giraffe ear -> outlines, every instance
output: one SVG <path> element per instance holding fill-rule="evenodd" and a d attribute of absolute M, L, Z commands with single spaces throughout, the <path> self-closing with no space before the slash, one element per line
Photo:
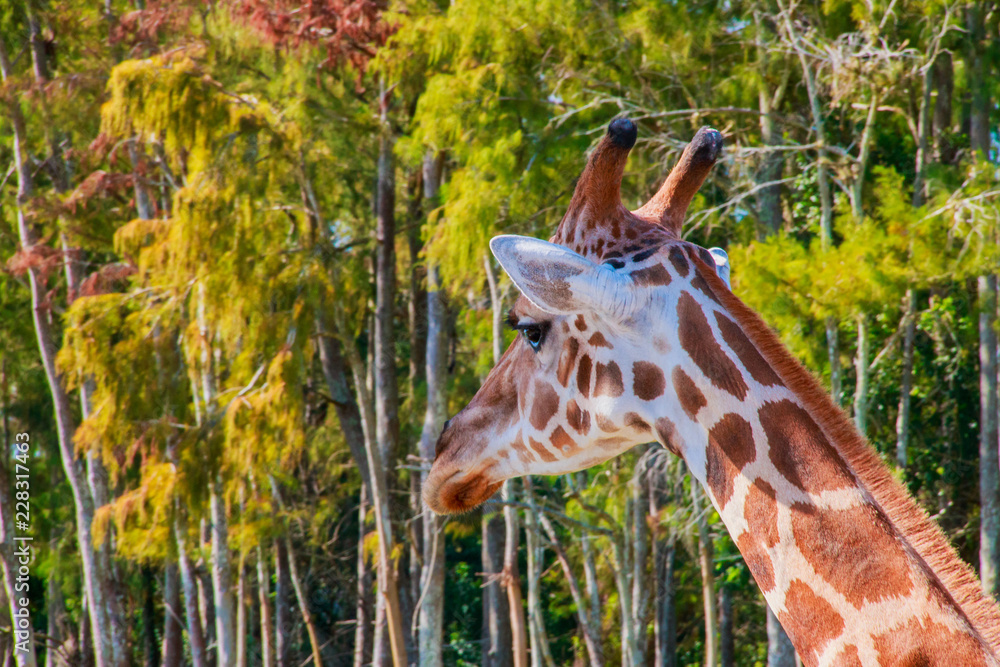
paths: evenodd
<path fill-rule="evenodd" d="M 709 252 L 712 256 L 715 262 L 715 267 L 719 276 L 725 283 L 727 287 L 731 288 L 730 277 L 731 267 L 728 255 L 724 249 L 717 247 L 709 248 Z"/>
<path fill-rule="evenodd" d="M 636 299 L 630 276 L 618 273 L 608 265 L 598 265 L 579 254 L 559 245 L 533 238 L 513 235 L 502 235 L 493 238 L 490 243 L 491 251 L 519 290 L 538 308 L 553 314 L 568 314 L 594 310 L 616 319 L 626 319 L 631 313 Z"/>

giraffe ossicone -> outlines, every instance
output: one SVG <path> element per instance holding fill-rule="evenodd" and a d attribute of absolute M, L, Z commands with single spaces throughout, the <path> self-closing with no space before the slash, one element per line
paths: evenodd
<path fill-rule="evenodd" d="M 637 131 L 631 121 L 616 119 L 589 159 L 562 222 L 549 242 L 505 235 L 491 241 L 492 250 L 521 293 L 510 312 L 509 324 L 520 332 L 467 407 L 453 417 L 439 439 L 434 463 L 424 486 L 425 503 L 439 514 L 467 511 L 489 498 L 506 479 L 529 474 L 562 474 L 599 464 L 639 444 L 655 440 L 682 457 L 714 503 L 760 588 L 807 665 L 1000 665 L 1000 613 L 936 526 L 914 502 L 812 376 L 792 357 L 765 323 L 730 291 L 726 253 L 704 249 L 681 240 L 681 226 L 687 207 L 721 152 L 721 134 L 705 127 L 697 133 L 658 192 L 641 208 L 629 212 L 620 202 L 620 180 Z"/>

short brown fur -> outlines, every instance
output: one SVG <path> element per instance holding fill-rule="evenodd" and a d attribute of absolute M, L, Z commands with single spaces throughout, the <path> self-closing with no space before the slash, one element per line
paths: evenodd
<path fill-rule="evenodd" d="M 1000 655 L 1000 609 L 983 594 L 980 584 L 968 566 L 961 561 L 938 527 L 892 477 L 884 464 L 818 382 L 788 351 L 768 325 L 728 289 L 712 268 L 699 260 L 696 267 L 719 297 L 725 307 L 784 383 L 800 400 L 897 531 L 929 568 L 928 577 L 936 577 L 989 649 L 996 655 Z"/>

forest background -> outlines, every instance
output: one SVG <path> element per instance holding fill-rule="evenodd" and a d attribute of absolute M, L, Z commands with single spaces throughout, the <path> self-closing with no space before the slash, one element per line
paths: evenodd
<path fill-rule="evenodd" d="M 283 0 L 15 0 L 0 6 L 0 425 L 4 447 L 0 462 L 0 662 L 4 665 L 456 665 L 793 665 L 794 654 L 716 515 L 677 459 L 648 446 L 581 474 L 511 481 L 483 511 L 442 520 L 422 510 L 419 489 L 444 419 L 466 404 L 513 335 L 501 323 L 516 293 L 486 251 L 497 232 L 549 237 L 564 210 L 587 155 L 613 116 L 628 115 L 640 129 L 623 185 L 624 203 L 635 205 L 654 191 L 698 126 L 711 125 L 725 134 L 726 151 L 690 210 L 686 239 L 729 249 L 735 294 L 757 309 L 831 392 L 995 595 L 1000 591 L 1000 496 L 997 457 L 998 96 L 1000 92 L 1000 12 L 996 2 L 889 0 L 457 1 Z M 15 635 L 26 593 L 32 637 Z M 22 569 L 16 537 L 32 536 L 30 563 Z M 15 517 L 16 501 L 29 503 L 29 517 Z"/>

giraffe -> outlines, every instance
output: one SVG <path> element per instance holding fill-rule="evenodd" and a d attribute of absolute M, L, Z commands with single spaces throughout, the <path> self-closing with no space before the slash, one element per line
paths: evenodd
<path fill-rule="evenodd" d="M 509 323 L 519 334 L 468 405 L 445 425 L 424 490 L 425 503 L 436 513 L 467 512 L 493 495 L 505 479 L 530 474 L 561 474 L 593 466 L 644 442 L 656 441 L 685 460 L 693 475 L 702 483 L 762 591 L 807 666 L 1000 665 L 1000 613 L 934 523 L 921 510 L 816 381 L 783 346 L 770 328 L 729 289 L 711 252 L 680 239 L 681 225 L 687 207 L 721 153 L 722 137 L 716 130 L 701 128 L 659 190 L 643 207 L 630 212 L 620 202 L 620 182 L 638 131 L 630 120 L 617 118 L 591 155 L 562 221 L 550 241 L 499 235 L 490 248 L 521 294 L 509 313 Z"/>

